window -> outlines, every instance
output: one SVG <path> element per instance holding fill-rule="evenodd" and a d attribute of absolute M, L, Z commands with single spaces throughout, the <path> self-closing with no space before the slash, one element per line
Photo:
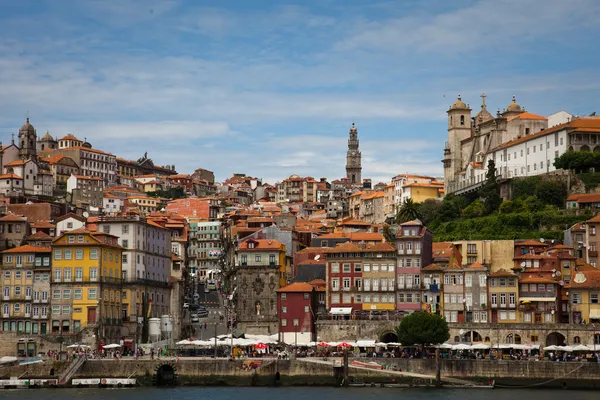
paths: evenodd
<path fill-rule="evenodd" d="M 572 293 L 572 297 L 571 300 L 572 304 L 581 304 L 581 293 Z"/>
<path fill-rule="evenodd" d="M 27 271 L 26 271 L 25 275 L 28 280 L 33 278 L 33 271 L 29 271 L 31 270 Z"/>
<path fill-rule="evenodd" d="M 69 289 L 63 289 L 62 298 L 65 299 L 70 299 L 71 297 L 71 290 Z"/>
<path fill-rule="evenodd" d="M 98 258 L 98 249 L 90 249 L 90 259 L 95 260 L 99 259 Z"/>
<path fill-rule="evenodd" d="M 20 280 L 22 277 L 22 272 L 20 271 L 15 271 L 15 277 L 14 275 L 15 280 Z"/>
<path fill-rule="evenodd" d="M 299 326 L 299 320 L 297 319 L 293 319 L 293 326 L 295 327 Z"/>
<path fill-rule="evenodd" d="M 129 225 L 127 224 L 123 224 L 122 227 L 122 233 L 124 234 L 128 234 L 129 232 Z"/>
<path fill-rule="evenodd" d="M 52 305 L 52 314 L 55 315 L 60 314 L 60 305 Z"/>
<path fill-rule="evenodd" d="M 97 281 L 98 268 L 96 267 L 92 267 L 89 269 L 90 281 Z"/>
<path fill-rule="evenodd" d="M 62 314 L 70 314 L 71 312 L 71 310 L 69 305 L 63 305 L 62 308 Z"/>
<path fill-rule="evenodd" d="M 97 299 L 97 290 L 95 289 L 91 288 L 89 289 L 88 290 L 88 300 L 93 300 Z"/>
<path fill-rule="evenodd" d="M 331 263 L 331 273 L 334 274 L 339 274 L 340 272 L 340 264 L 338 263 Z"/>
<path fill-rule="evenodd" d="M 78 260 L 82 260 L 83 258 L 84 253 L 83 249 L 76 249 L 76 257 L 74 257 Z"/>
<path fill-rule="evenodd" d="M 331 295 L 331 303 L 334 304 L 340 304 L 340 295 L 336 293 Z"/>
<path fill-rule="evenodd" d="M 64 254 L 64 259 L 67 260 L 71 260 L 72 258 L 72 250 L 70 249 L 65 249 Z"/>
<path fill-rule="evenodd" d="M 61 280 L 61 269 L 55 269 L 54 274 L 54 281 L 56 282 L 60 282 Z"/>
<path fill-rule="evenodd" d="M 506 307 L 506 295 L 505 293 L 501 293 L 500 296 L 500 306 L 502 307 Z"/>
<path fill-rule="evenodd" d="M 83 279 L 83 268 L 81 267 L 76 267 L 75 270 L 75 281 L 77 282 L 81 282 Z"/>
<path fill-rule="evenodd" d="M 261 256 L 262 255 L 259 254 L 255 255 L 255 262 L 261 262 Z"/>
<path fill-rule="evenodd" d="M 509 306 L 511 307 L 515 307 L 515 294 L 513 293 L 509 293 Z"/>
<path fill-rule="evenodd" d="M 480 305 L 484 305 L 487 304 L 487 294 L 484 292 L 480 292 Z"/>
<path fill-rule="evenodd" d="M 364 272 L 370 272 L 371 270 L 370 264 L 364 264 Z"/>
<path fill-rule="evenodd" d="M 465 277 L 465 286 L 468 287 L 472 287 L 472 276 L 469 274 L 468 273 Z"/>
<path fill-rule="evenodd" d="M 14 289 L 14 293 L 16 297 L 20 297 L 22 292 L 21 288 L 20 286 L 16 286 Z"/>
<path fill-rule="evenodd" d="M 364 278 L 363 282 L 364 290 L 366 291 L 370 291 L 371 289 L 371 279 L 367 278 Z"/>
<path fill-rule="evenodd" d="M 354 272 L 361 272 L 362 270 L 362 265 L 359 263 L 355 263 L 354 266 Z"/>
<path fill-rule="evenodd" d="M 68 238 L 68 243 L 73 244 L 71 243 L 75 243 L 75 236 L 73 235 L 69 235 Z"/>
<path fill-rule="evenodd" d="M 283 314 L 287 313 L 287 308 L 288 307 L 284 306 L 282 308 L 282 313 L 285 313 Z"/>
<path fill-rule="evenodd" d="M 350 283 L 350 278 L 344 278 L 343 281 L 343 286 L 344 290 L 349 290 L 351 286 Z"/>
<path fill-rule="evenodd" d="M 287 319 L 282 319 L 281 321 L 281 325 L 284 327 L 288 326 L 287 325 Z"/>
<path fill-rule="evenodd" d="M 491 293 L 491 303 L 492 307 L 497 307 L 497 294 L 493 293 L 492 295 Z"/>
<path fill-rule="evenodd" d="M 343 272 L 346 273 L 350 273 L 351 271 L 351 267 L 349 263 L 344 263 L 343 266 Z"/>
<path fill-rule="evenodd" d="M 81 300 L 82 298 L 82 289 L 78 288 L 80 289 L 74 289 L 73 294 L 73 298 L 76 300 Z"/>
<path fill-rule="evenodd" d="M 309 306 L 304 306 L 304 312 L 307 313 L 309 312 Z"/>
<path fill-rule="evenodd" d="M 306 300 L 309 300 L 309 293 L 304 293 L 303 297 L 305 301 Z"/>
<path fill-rule="evenodd" d="M 337 278 L 335 278 L 331 280 L 331 284 L 332 290 L 339 290 L 339 279 Z"/>
<path fill-rule="evenodd" d="M 590 296 L 590 303 L 593 304 L 598 304 L 598 293 L 591 293 Z"/>
<path fill-rule="evenodd" d="M 282 293 L 281 296 L 281 300 L 284 301 L 287 299 L 287 295 L 286 293 Z"/>
<path fill-rule="evenodd" d="M 57 260 L 62 260 L 62 250 L 54 250 L 54 259 Z"/>
<path fill-rule="evenodd" d="M 60 299 L 61 297 L 61 290 L 59 289 L 53 289 L 53 297 L 51 298 L 56 299 Z"/>

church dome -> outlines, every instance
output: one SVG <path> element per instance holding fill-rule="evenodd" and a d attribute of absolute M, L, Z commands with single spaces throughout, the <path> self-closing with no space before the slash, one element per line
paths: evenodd
<path fill-rule="evenodd" d="M 463 102 L 460 95 L 458 95 L 457 99 L 450 107 L 451 110 L 458 109 L 469 109 L 467 105 Z"/>
<path fill-rule="evenodd" d="M 27 118 L 26 123 L 20 128 L 19 133 L 20 135 L 25 134 L 35 134 L 35 128 L 30 124 L 29 119 L 30 118 Z"/>
<path fill-rule="evenodd" d="M 512 97 L 512 102 L 507 106 L 506 111 L 511 112 L 521 112 L 522 110 L 521 106 L 517 103 L 516 102 L 515 96 Z"/>
<path fill-rule="evenodd" d="M 48 131 L 47 131 L 43 137 L 42 136 L 41 141 L 54 141 L 54 138 L 50 135 Z"/>

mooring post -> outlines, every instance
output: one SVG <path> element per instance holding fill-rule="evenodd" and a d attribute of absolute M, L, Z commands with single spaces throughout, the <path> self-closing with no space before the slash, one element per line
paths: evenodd
<path fill-rule="evenodd" d="M 441 357 L 440 350 L 439 348 L 435 350 L 436 366 L 436 387 L 441 387 Z"/>
<path fill-rule="evenodd" d="M 343 363 L 343 386 L 346 387 L 349 385 L 348 378 L 349 380 L 348 373 L 348 352 L 347 348 L 344 348 Z"/>

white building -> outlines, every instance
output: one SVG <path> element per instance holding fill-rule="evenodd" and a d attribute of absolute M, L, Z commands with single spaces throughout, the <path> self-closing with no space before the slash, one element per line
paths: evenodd
<path fill-rule="evenodd" d="M 122 263 L 122 274 L 127 297 L 123 299 L 124 306 L 128 307 L 127 312 L 130 321 L 136 321 L 138 317 L 142 317 L 144 300 L 147 304 L 151 303 L 150 312 L 152 317 L 159 317 L 170 312 L 170 294 L 168 286 L 171 274 L 171 234 L 169 230 L 138 215 L 130 216 L 99 216 L 98 223 L 98 231 L 115 235 L 119 237 L 119 244 L 124 247 Z"/>
<path fill-rule="evenodd" d="M 556 171 L 554 164 L 555 159 L 568 151 L 600 151 L 600 117 L 579 117 L 568 122 L 528 135 L 512 140 L 493 149 L 484 157 L 483 153 L 476 154 L 475 161 L 470 163 L 463 173 L 459 174 L 458 184 L 462 187 L 472 187 L 485 181 L 487 167 L 489 160 L 494 160 L 498 174 L 503 178 L 527 177 Z"/>
<path fill-rule="evenodd" d="M 64 232 L 79 229 L 85 228 L 86 222 L 86 218 L 72 213 L 68 213 L 56 219 L 56 235 L 57 237 L 61 236 Z"/>
<path fill-rule="evenodd" d="M 114 214 L 118 213 L 123 210 L 124 204 L 123 199 L 108 193 L 103 193 L 103 201 L 102 205 L 104 214 Z"/>

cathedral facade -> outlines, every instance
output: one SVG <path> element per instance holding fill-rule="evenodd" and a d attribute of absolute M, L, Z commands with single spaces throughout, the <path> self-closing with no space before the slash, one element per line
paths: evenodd
<path fill-rule="evenodd" d="M 549 118 L 528 112 L 517 103 L 514 96 L 506 108 L 502 111 L 498 110 L 494 117 L 487 109 L 486 95 L 482 93 L 480 110 L 473 117 L 471 108 L 462 99 L 460 95 L 447 111 L 448 117 L 448 140 L 445 145 L 443 162 L 444 170 L 444 185 L 445 193 L 461 193 L 480 186 L 485 178 L 488 161 L 493 158 L 503 178 L 531 175 L 532 169 L 525 154 L 519 161 L 516 152 L 512 160 L 521 164 L 511 163 L 511 169 L 502 170 L 502 161 L 510 161 L 512 151 L 508 151 L 503 160 L 502 154 L 497 154 L 497 150 L 523 143 L 535 138 L 549 127 Z M 553 165 L 545 160 L 545 165 L 542 169 L 549 170 Z M 569 117 L 565 117 L 556 123 L 566 123 Z M 547 156 L 549 160 L 554 161 L 554 153 Z M 538 168 L 537 164 L 535 171 L 542 173 Z M 571 117 L 569 113 L 563 113 Z"/>

